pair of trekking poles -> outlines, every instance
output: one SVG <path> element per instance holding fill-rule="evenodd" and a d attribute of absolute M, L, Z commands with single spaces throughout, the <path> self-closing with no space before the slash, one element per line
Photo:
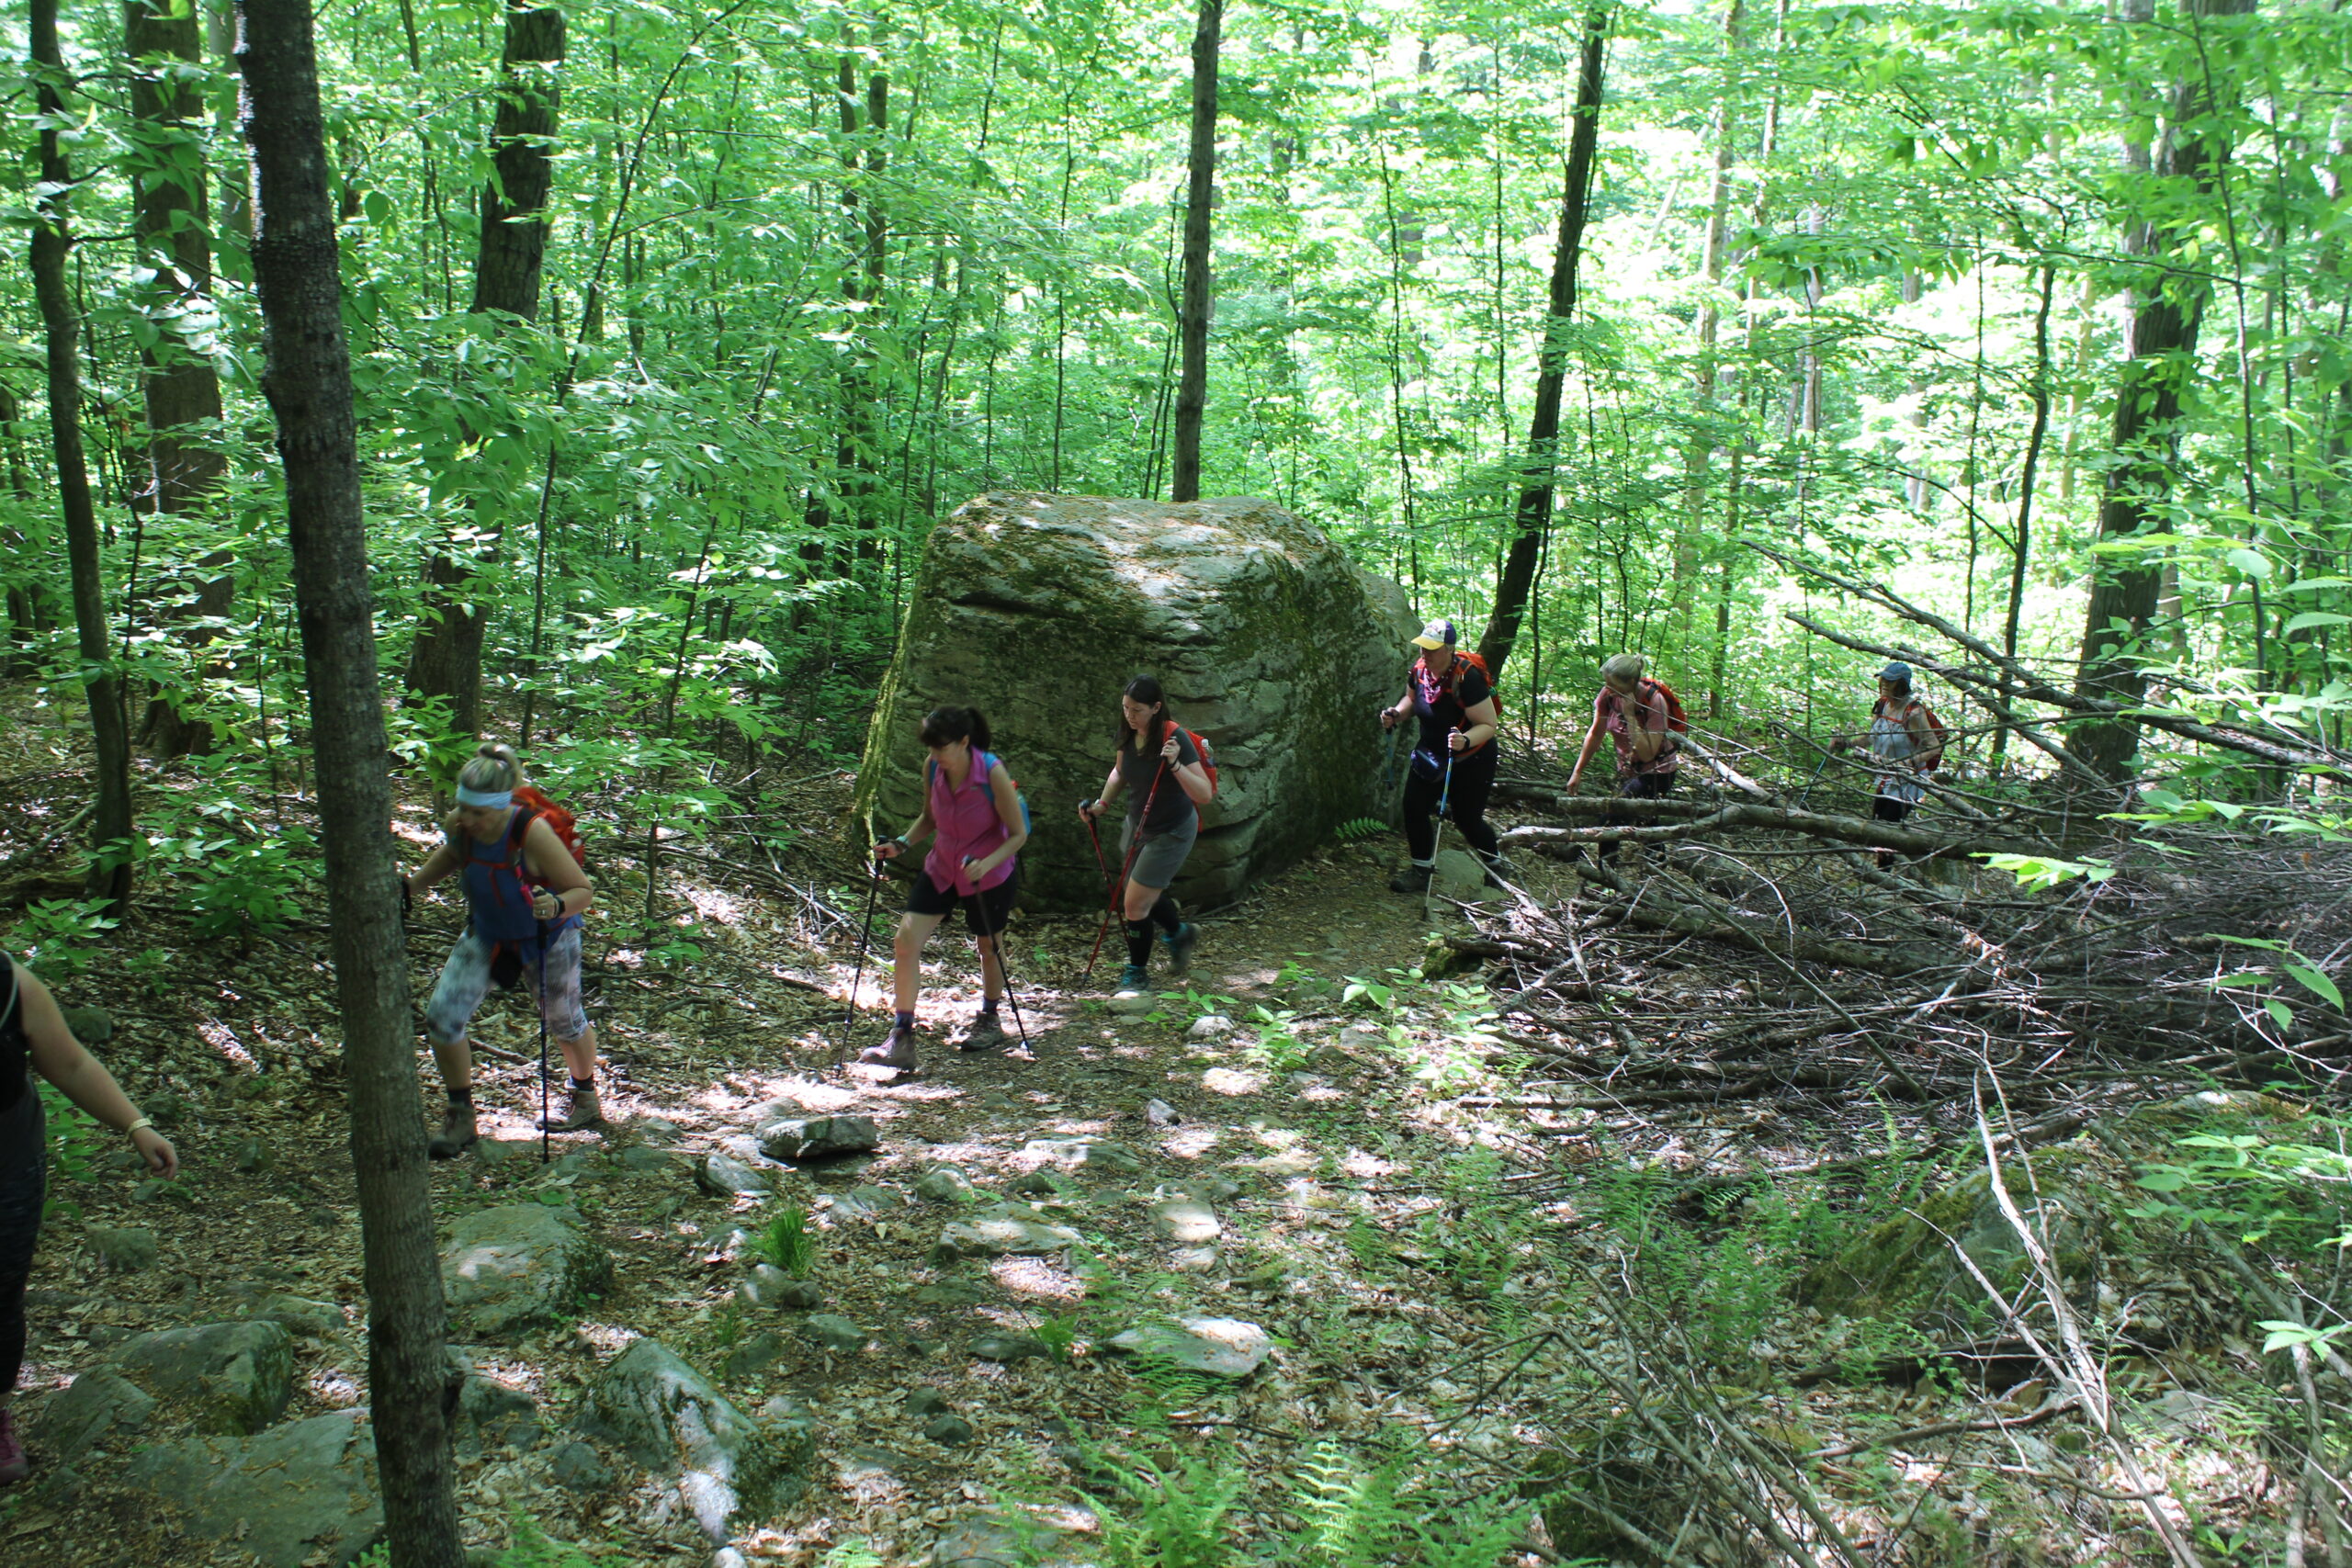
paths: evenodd
<path fill-rule="evenodd" d="M 846 1071 L 848 1048 L 856 1011 L 856 1002 L 870 942 L 872 922 L 877 908 L 879 889 L 885 880 L 883 857 L 872 855 L 869 865 L 869 898 L 861 926 L 857 963 L 845 1010 L 843 1029 L 836 1056 L 836 1075 Z M 1012 1008 L 1018 1037 L 1023 1049 L 1030 1048 L 1005 953 L 1002 923 L 992 932 L 987 926 L 988 912 L 985 891 L 975 886 L 973 907 L 980 915 L 980 934 L 994 946 L 1007 998 Z M 983 953 L 983 990 L 985 995 L 985 956 Z"/>

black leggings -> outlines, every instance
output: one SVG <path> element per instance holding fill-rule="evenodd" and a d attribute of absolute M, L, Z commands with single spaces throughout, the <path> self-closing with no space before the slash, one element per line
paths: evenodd
<path fill-rule="evenodd" d="M 1620 779 L 1615 797 L 1623 799 L 1657 799 L 1665 797 L 1671 790 L 1679 775 L 1679 769 L 1668 773 L 1628 775 Z M 1604 827 L 1656 826 L 1655 819 L 1639 818 L 1612 808 L 1601 818 Z M 1597 846 L 1597 860 L 1605 864 L 1612 861 L 1621 840 L 1606 840 Z"/>
<path fill-rule="evenodd" d="M 37 1089 L 28 1082 L 17 1103 L 0 1112 L 0 1392 L 13 1391 L 21 1369 L 27 1342 L 25 1300 L 45 1198 L 45 1127 Z"/>
<path fill-rule="evenodd" d="M 1418 755 L 1409 770 L 1401 809 L 1412 859 L 1418 863 L 1429 863 L 1434 856 L 1437 835 L 1435 815 L 1442 790 L 1446 795 L 1447 816 L 1458 825 L 1463 837 L 1480 855 L 1491 858 L 1498 852 L 1498 835 L 1485 818 L 1486 807 L 1497 776 L 1498 750 L 1490 742 L 1476 752 L 1453 760 L 1450 785 L 1441 771 L 1424 777 Z"/>

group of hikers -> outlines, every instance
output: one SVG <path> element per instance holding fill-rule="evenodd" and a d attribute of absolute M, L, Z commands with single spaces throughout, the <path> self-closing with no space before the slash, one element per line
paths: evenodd
<path fill-rule="evenodd" d="M 549 1133 L 599 1126 L 596 1037 L 581 1003 L 582 925 L 594 900 L 571 815 L 529 785 L 513 750 L 487 743 L 461 768 L 442 841 L 402 886 L 403 902 L 451 874 L 460 876 L 469 916 L 425 1005 L 425 1031 L 447 1100 L 428 1152 L 446 1160 L 477 1142 L 468 1026 L 493 984 L 526 984 L 567 1067 L 569 1092 L 560 1110 L 544 1110 L 539 1124 Z M 1020 852 L 1030 833 L 1027 809 L 978 710 L 946 706 L 922 718 L 922 808 L 905 831 L 875 842 L 876 874 L 929 837 L 893 942 L 895 1021 L 886 1039 L 860 1060 L 901 1073 L 916 1068 L 921 951 L 943 920 L 961 906 L 982 958 L 982 1002 L 958 1047 L 982 1053 L 1009 1043 L 998 1012 L 1008 992 L 1001 941 L 1021 885 Z M 74 1036 L 48 989 L 10 956 L 0 953 L 0 1485 L 23 1478 L 28 1463 L 8 1407 L 26 1345 L 25 1293 L 45 1197 L 46 1134 L 35 1073 L 102 1125 L 127 1134 L 147 1171 L 168 1179 L 178 1172 L 177 1153 Z M 1127 955 L 1119 987 L 1144 990 L 1156 942 L 1165 946 L 1170 973 L 1185 974 L 1201 933 L 1169 892 L 1195 844 L 1216 771 L 1204 741 L 1170 716 L 1160 682 L 1140 675 L 1124 688 L 1112 763 L 1099 795 L 1077 807 L 1101 855 L 1100 820 L 1125 796 L 1115 880 L 1102 859 L 1107 909 L 1122 919 Z M 1416 894 L 1430 886 L 1442 821 L 1451 820 L 1496 880 L 1509 872 L 1485 810 L 1497 778 L 1498 713 L 1489 671 L 1442 618 L 1422 628 L 1404 694 L 1378 714 L 1384 729 L 1413 719 L 1418 728 L 1401 807 L 1410 859 L 1389 887 Z M 1618 798 L 1658 800 L 1674 787 L 1688 729 L 1673 690 L 1647 673 L 1640 654 L 1608 659 L 1568 789 L 1573 795 L 1605 737 L 1614 745 Z M 1908 665 L 1884 666 L 1867 730 L 1832 738 L 1831 751 L 1867 747 L 1877 783 L 1873 816 L 1898 824 L 1917 807 L 1945 745 L 1942 725 L 1914 694 Z M 1634 818 L 1613 810 L 1603 820 L 1623 827 Z M 1607 863 L 1617 844 L 1602 840 L 1598 858 Z"/>

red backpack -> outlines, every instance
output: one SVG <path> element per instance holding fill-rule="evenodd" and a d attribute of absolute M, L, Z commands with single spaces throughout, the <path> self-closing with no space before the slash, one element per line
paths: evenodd
<path fill-rule="evenodd" d="M 1180 725 L 1171 719 L 1169 723 L 1170 734 L 1180 729 L 1190 739 L 1198 754 L 1198 760 L 1211 784 L 1213 798 L 1218 788 L 1218 772 L 1212 748 L 1204 737 Z M 1196 817 L 1200 808 L 1196 804 Z"/>
<path fill-rule="evenodd" d="M 1443 682 L 1443 689 L 1450 694 L 1453 694 L 1460 680 L 1458 666 L 1464 665 L 1474 668 L 1485 678 L 1489 688 L 1489 700 L 1495 702 L 1498 717 L 1502 710 L 1499 696 L 1489 668 L 1480 654 L 1464 649 L 1457 649 L 1454 654 L 1454 665 L 1449 667 L 1448 674 Z M 1469 756 L 1491 743 L 1491 739 L 1459 754 L 1464 757 Z"/>
<path fill-rule="evenodd" d="M 1949 728 L 1932 708 L 1923 701 L 1914 697 L 1906 703 L 1897 719 L 1907 729 L 1907 721 L 1912 711 L 1916 709 L 1924 716 L 1934 737 L 1933 742 L 1921 752 L 1919 760 L 1922 771 L 1931 772 L 1939 767 L 1949 739 Z M 1874 704 L 1873 715 L 1877 716 L 1884 711 L 1884 702 Z"/>
<path fill-rule="evenodd" d="M 573 861 L 584 870 L 586 860 L 583 840 L 580 833 L 575 814 L 568 808 L 553 801 L 535 786 L 525 784 L 513 790 L 513 803 L 519 807 L 511 834 L 518 846 L 532 819 L 544 818 Z"/>
<path fill-rule="evenodd" d="M 1667 728 L 1670 733 L 1688 733 L 1690 728 L 1686 714 L 1676 693 L 1665 682 L 1650 677 L 1640 677 L 1637 692 L 1642 688 L 1651 689 L 1662 699 L 1667 714 Z M 1623 701 L 1612 692 L 1606 692 L 1612 701 L 1623 706 Z"/>

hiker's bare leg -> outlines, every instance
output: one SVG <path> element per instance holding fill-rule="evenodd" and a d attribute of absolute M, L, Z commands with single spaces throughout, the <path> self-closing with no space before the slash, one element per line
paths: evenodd
<path fill-rule="evenodd" d="M 470 1089 L 470 1052 L 465 1041 L 443 1041 L 428 1037 L 428 1042 L 446 1089 L 456 1092 Z"/>
<path fill-rule="evenodd" d="M 994 1004 L 1004 993 L 1004 976 L 997 938 L 982 936 L 975 938 L 981 958 L 984 997 L 988 1003 Z"/>
<path fill-rule="evenodd" d="M 593 1078 L 597 1060 L 597 1046 L 595 1032 L 592 1026 L 577 1037 L 557 1041 L 566 1066 L 573 1082 L 586 1082 Z"/>
<path fill-rule="evenodd" d="M 893 942 L 895 1010 L 910 1013 L 916 1007 L 921 979 L 921 952 L 931 935 L 944 916 L 908 913 L 903 915 Z"/>

